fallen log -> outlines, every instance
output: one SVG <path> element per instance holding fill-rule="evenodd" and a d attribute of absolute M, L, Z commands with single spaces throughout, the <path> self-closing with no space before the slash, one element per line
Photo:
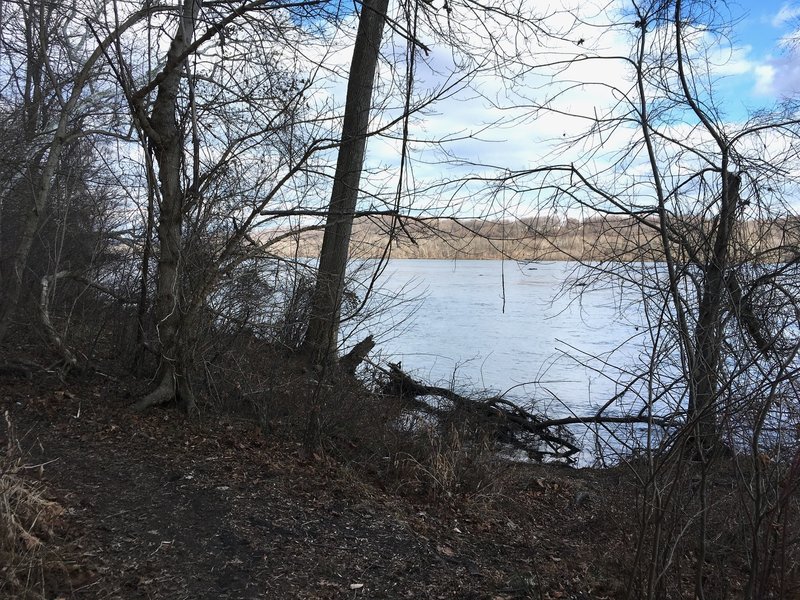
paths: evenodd
<path fill-rule="evenodd" d="M 498 442 L 526 452 L 532 457 L 542 458 L 546 455 L 568 459 L 580 451 L 571 432 L 559 424 L 549 424 L 547 420 L 503 398 L 474 399 L 463 396 L 448 388 L 426 385 L 415 380 L 402 370 L 399 364 L 388 363 L 389 370 L 382 369 L 387 376 L 382 386 L 383 393 L 398 397 L 410 403 L 411 407 L 434 417 L 441 421 L 451 416 L 457 411 L 478 420 L 487 430 L 493 432 Z M 437 397 L 450 401 L 452 408 L 441 407 L 419 399 L 424 397 Z"/>

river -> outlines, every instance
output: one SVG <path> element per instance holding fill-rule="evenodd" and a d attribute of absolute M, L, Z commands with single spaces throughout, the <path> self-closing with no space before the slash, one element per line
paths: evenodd
<path fill-rule="evenodd" d="M 440 385 L 453 385 L 457 391 L 472 393 L 487 390 L 504 393 L 518 401 L 531 400 L 552 417 L 589 413 L 619 391 L 620 372 L 605 362 L 624 367 L 636 359 L 639 351 L 640 315 L 635 303 L 623 301 L 620 291 L 611 287 L 583 287 L 581 266 L 568 262 L 517 263 L 512 261 L 444 260 L 391 260 L 379 282 L 378 303 L 404 297 L 418 300 L 396 306 L 357 325 L 354 339 L 368 332 L 378 335 L 378 350 L 383 360 L 402 361 L 403 369 L 423 380 Z"/>

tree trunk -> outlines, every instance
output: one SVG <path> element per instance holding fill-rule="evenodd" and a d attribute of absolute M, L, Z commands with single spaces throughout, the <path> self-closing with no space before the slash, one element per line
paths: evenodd
<path fill-rule="evenodd" d="M 379 56 L 380 46 L 389 0 L 364 0 L 354 48 L 349 77 L 341 142 L 321 252 L 316 284 L 312 300 L 309 326 L 302 349 L 317 363 L 327 362 L 335 358 L 340 320 L 341 305 L 353 223 L 365 153 L 373 89 Z"/>
<path fill-rule="evenodd" d="M 695 349 L 690 382 L 689 407 L 689 417 L 696 423 L 698 448 L 709 451 L 715 444 L 717 435 L 716 408 L 722 337 L 722 308 L 728 286 L 726 281 L 728 266 L 729 250 L 734 232 L 735 217 L 739 204 L 739 191 L 741 179 L 737 174 L 725 172 L 716 234 L 711 256 L 705 268 L 704 283 L 699 303 L 698 319 L 695 331 Z"/>
<path fill-rule="evenodd" d="M 158 231 L 160 251 L 155 309 L 160 346 L 161 360 L 157 376 L 157 386 L 153 391 L 137 403 L 134 408 L 140 410 L 177 399 L 186 411 L 194 409 L 194 399 L 186 377 L 180 341 L 180 332 L 183 320 L 179 284 L 184 193 L 181 184 L 181 173 L 184 150 L 182 133 L 177 120 L 177 104 L 181 78 L 186 60 L 184 56 L 194 37 L 195 26 L 202 4 L 201 0 L 185 0 L 180 21 L 167 55 L 167 61 L 147 128 L 158 166 L 158 177 L 161 195 Z"/>
<path fill-rule="evenodd" d="M 155 188 L 157 180 L 153 166 L 151 157 L 147 154 L 146 159 L 148 190 L 147 215 L 144 236 L 144 245 L 142 254 L 140 284 L 136 318 L 136 336 L 134 348 L 134 355 L 130 365 L 134 372 L 141 376 L 146 346 L 145 334 L 147 329 L 146 320 L 148 312 L 148 287 L 151 257 L 153 252 L 152 238 L 155 227 Z M 142 149 L 147 153 L 146 143 Z"/>
<path fill-rule="evenodd" d="M 38 182 L 32 193 L 31 204 L 25 214 L 19 237 L 11 258 L 8 275 L 3 282 L 2 305 L 0 312 L 0 342 L 4 339 L 18 305 L 29 255 L 49 194 L 52 177 L 59 159 L 67 122 L 63 118 L 58 121 L 56 134 L 46 162 L 41 165 L 46 151 L 40 150 L 33 153 L 35 157 L 25 167 L 26 177 L 31 183 Z M 48 59 L 50 38 L 46 29 L 50 11 L 33 4 L 29 6 L 22 5 L 22 10 L 25 15 L 25 40 L 27 48 L 27 61 L 25 69 L 25 83 L 23 93 L 23 143 L 26 151 L 34 145 L 47 111 L 43 92 L 45 63 Z M 15 192 L 13 185 L 9 191 Z"/>

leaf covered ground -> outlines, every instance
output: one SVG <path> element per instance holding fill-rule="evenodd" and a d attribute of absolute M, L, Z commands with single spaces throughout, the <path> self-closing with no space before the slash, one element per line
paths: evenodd
<path fill-rule="evenodd" d="M 161 409 L 138 415 L 127 409 L 139 391 L 126 382 L 97 374 L 73 378 L 66 383 L 48 376 L 29 379 L 12 374 L 0 377 L 0 402 L 16 432 L 4 431 L 3 448 L 11 443 L 24 459 L 26 477 L 40 481 L 48 499 L 63 507 L 43 544 L 47 549 L 22 578 L 48 598 L 125 599 L 386 598 L 591 599 L 623 597 L 627 585 L 624 559 L 633 543 L 634 498 L 620 472 L 537 465 L 498 466 L 498 477 L 505 477 L 501 492 L 468 494 L 432 499 L 381 478 L 379 468 L 370 471 L 341 460 L 305 456 L 300 446 L 285 435 L 267 434 L 247 420 L 209 414 L 190 419 L 175 410 Z"/>

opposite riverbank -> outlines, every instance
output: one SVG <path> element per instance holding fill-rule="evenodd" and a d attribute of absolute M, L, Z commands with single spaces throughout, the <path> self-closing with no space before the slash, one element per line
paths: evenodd
<path fill-rule="evenodd" d="M 462 259 L 540 261 L 579 261 L 651 262 L 663 260 L 664 252 L 656 220 L 643 220 L 615 216 L 582 219 L 551 217 L 538 217 L 497 220 L 400 217 L 397 221 L 385 216 L 358 217 L 354 223 L 350 248 L 351 257 L 355 259 L 387 257 L 387 245 L 392 241 L 389 254 L 392 258 L 457 260 Z M 322 244 L 323 230 L 304 225 L 303 231 L 293 236 L 288 229 L 266 230 L 256 237 L 274 253 L 284 257 L 318 257 Z M 739 224 L 743 240 L 750 240 L 750 251 L 760 256 L 760 260 L 783 260 L 787 258 L 768 251 L 779 246 L 782 233 L 790 224 L 779 221 L 766 222 L 749 221 Z M 674 229 L 696 234 L 712 224 L 688 218 L 683 224 L 673 224 Z M 680 250 L 676 244 L 673 253 Z"/>

